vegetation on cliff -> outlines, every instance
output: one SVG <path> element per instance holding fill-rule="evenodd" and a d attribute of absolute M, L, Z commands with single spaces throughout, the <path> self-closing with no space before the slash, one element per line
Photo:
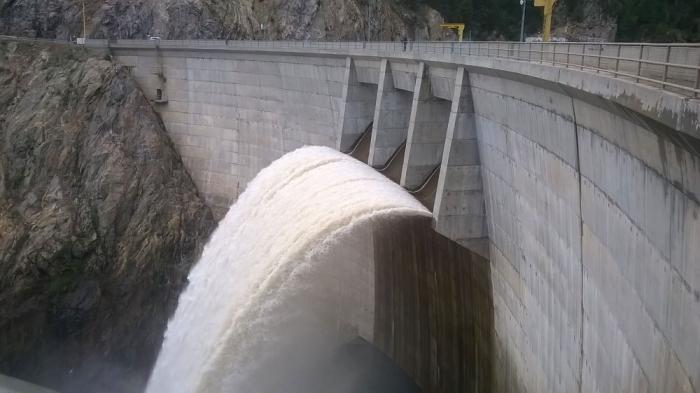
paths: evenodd
<path fill-rule="evenodd" d="M 210 210 L 206 207 L 167 136 L 160 120 L 124 68 L 67 46 L 45 46 L 0 42 L 0 153 L 0 372 L 70 391 L 139 391 L 157 354 L 168 317 L 172 313 L 190 267 L 214 225 Z"/>
<path fill-rule="evenodd" d="M 664 42 L 700 42 L 700 0 L 559 0 L 555 6 L 554 25 L 556 34 L 565 38 L 575 40 L 611 40 L 637 42 L 641 41 Z M 467 23 L 474 39 L 481 40 L 493 39 L 514 40 L 519 39 L 521 10 L 518 0 L 403 0 L 410 4 L 426 4 L 438 10 L 447 21 Z M 527 18 L 526 31 L 528 35 L 534 35 L 541 31 L 541 10 L 533 7 L 533 0 L 527 0 Z"/>
<path fill-rule="evenodd" d="M 616 18 L 618 29 L 617 39 L 621 41 L 685 42 L 700 42 L 700 1 L 694 0 L 599 0 L 603 2 L 604 8 L 609 14 Z"/>

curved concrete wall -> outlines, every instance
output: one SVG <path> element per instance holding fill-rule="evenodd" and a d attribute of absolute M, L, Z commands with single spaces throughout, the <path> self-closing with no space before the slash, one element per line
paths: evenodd
<path fill-rule="evenodd" d="M 497 76 L 475 74 L 471 75 L 489 227 L 499 365 L 496 370 L 503 388 L 526 386 L 538 391 L 563 391 L 696 392 L 700 382 L 700 344 L 694 338 L 700 331 L 700 293 L 697 279 L 700 272 L 698 183 L 700 162 L 693 138 L 679 137 L 679 133 L 616 104 L 588 94 L 530 81 L 506 80 Z"/>
<path fill-rule="evenodd" d="M 402 164 L 400 183 L 414 190 L 431 172 L 438 176 L 434 208 L 434 230 L 489 259 L 493 304 L 493 388 L 503 392 L 700 392 L 700 142 L 699 101 L 629 82 L 575 70 L 499 59 L 375 52 L 365 51 L 213 51 L 136 49 L 125 46 L 112 51 L 125 64 L 131 66 L 146 92 L 154 97 L 160 88 L 167 103 L 155 104 L 200 189 L 220 214 L 258 170 L 282 154 L 303 144 L 323 144 L 348 150 L 372 123 L 369 163 L 381 168 L 394 152 Z"/>

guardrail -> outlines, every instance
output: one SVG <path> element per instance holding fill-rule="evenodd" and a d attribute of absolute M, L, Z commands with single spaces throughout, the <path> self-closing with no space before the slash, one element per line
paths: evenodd
<path fill-rule="evenodd" d="M 695 98 L 700 97 L 700 44 L 610 43 L 588 42 L 532 42 L 528 43 L 514 42 L 473 42 L 433 41 L 402 42 L 398 41 L 286 41 L 194 40 L 99 40 L 89 39 L 87 45 L 92 47 L 139 48 L 159 47 L 163 49 L 189 48 L 206 49 L 264 49 L 347 51 L 354 50 L 447 54 L 459 56 L 479 56 L 545 64 L 596 73 L 649 85 Z"/>
<path fill-rule="evenodd" d="M 39 38 L 24 37 L 10 36 L 4 35 L 0 35 L 0 40 L 8 41 L 27 42 L 47 43 L 52 44 L 72 44 L 76 43 L 66 39 Z"/>

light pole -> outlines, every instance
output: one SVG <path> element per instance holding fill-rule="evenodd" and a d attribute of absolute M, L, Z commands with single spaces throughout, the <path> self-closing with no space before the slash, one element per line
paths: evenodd
<path fill-rule="evenodd" d="M 520 34 L 520 41 L 525 43 L 524 26 L 526 10 L 526 0 L 520 0 L 520 4 L 522 7 L 521 25 Z"/>
<path fill-rule="evenodd" d="M 82 0 L 82 37 L 76 37 L 76 44 L 79 45 L 85 45 L 86 41 L 86 25 L 85 4 L 85 0 Z"/>
<path fill-rule="evenodd" d="M 83 28 L 83 38 L 87 37 L 86 36 L 86 24 L 85 5 L 85 1 L 83 0 L 82 3 L 82 10 Z"/>

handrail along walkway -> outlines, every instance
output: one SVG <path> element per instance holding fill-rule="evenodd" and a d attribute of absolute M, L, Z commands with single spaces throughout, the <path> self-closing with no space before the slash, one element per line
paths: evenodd
<path fill-rule="evenodd" d="M 419 41 L 406 43 L 397 41 L 279 41 L 241 40 L 111 40 L 89 39 L 86 44 L 91 47 L 105 47 L 181 49 L 186 48 L 209 49 L 277 49 L 366 50 L 396 52 L 448 54 L 460 56 L 478 56 L 536 63 L 603 74 L 613 78 L 623 79 L 656 87 L 694 98 L 700 98 L 700 43 L 618 43 L 596 42 L 528 42 L 468 41 L 464 42 L 448 41 Z M 21 38 L 1 36 L 0 39 L 13 39 L 22 40 Z"/>

